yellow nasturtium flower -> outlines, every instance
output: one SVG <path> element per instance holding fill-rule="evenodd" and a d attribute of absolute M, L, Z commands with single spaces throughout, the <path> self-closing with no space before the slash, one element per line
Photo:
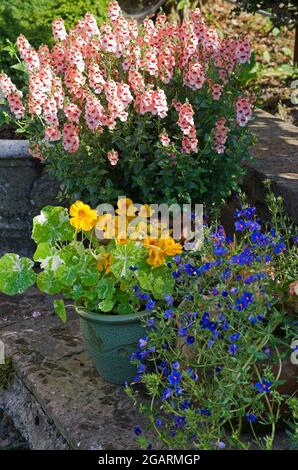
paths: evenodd
<path fill-rule="evenodd" d="M 96 211 L 92 209 L 89 205 L 85 204 L 81 201 L 77 201 L 73 204 L 72 204 L 69 211 L 70 215 L 70 224 L 78 230 L 88 231 L 92 230 L 95 226 L 98 218 Z"/>
<path fill-rule="evenodd" d="M 165 254 L 160 248 L 156 246 L 152 246 L 149 250 L 148 254 L 147 263 L 154 266 L 160 266 L 164 263 L 165 259 Z"/>
<path fill-rule="evenodd" d="M 104 271 L 108 274 L 110 271 L 110 267 L 113 261 L 113 258 L 111 254 L 107 252 L 105 253 L 100 254 L 97 263 L 97 268 L 99 272 Z"/>
<path fill-rule="evenodd" d="M 159 240 L 159 246 L 164 252 L 167 256 L 174 256 L 182 253 L 182 245 L 178 243 L 176 243 L 174 239 L 170 237 L 167 237 L 169 238 Z"/>
<path fill-rule="evenodd" d="M 119 199 L 118 199 L 116 213 L 120 216 L 124 217 L 123 216 L 127 217 L 128 220 L 133 220 L 136 216 L 136 214 L 137 208 L 133 206 L 133 201 L 129 198 L 121 198 Z"/>

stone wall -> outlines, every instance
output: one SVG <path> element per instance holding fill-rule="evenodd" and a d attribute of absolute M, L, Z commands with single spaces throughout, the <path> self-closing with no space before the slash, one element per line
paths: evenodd
<path fill-rule="evenodd" d="M 59 185 L 52 179 L 48 175 L 46 166 L 28 155 L 28 144 L 26 141 L 14 140 L 0 140 L 0 254 L 7 252 L 16 252 L 22 255 L 28 255 L 32 254 L 34 248 L 34 244 L 31 240 L 32 217 L 38 213 L 42 207 L 48 204 L 57 204 L 56 196 L 59 190 Z"/>

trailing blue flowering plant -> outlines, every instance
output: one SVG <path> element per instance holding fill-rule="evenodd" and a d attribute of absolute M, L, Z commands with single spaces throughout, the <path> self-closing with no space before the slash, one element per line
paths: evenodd
<path fill-rule="evenodd" d="M 235 234 L 233 238 L 227 237 L 223 227 L 205 227 L 205 242 L 199 253 L 176 256 L 172 266 L 176 285 L 174 294 L 165 296 L 164 307 L 152 311 L 152 317 L 147 320 L 147 334 L 139 342 L 139 346 L 132 358 L 139 370 L 135 380 L 144 384 L 146 396 L 133 386 L 127 387 L 127 392 L 141 412 L 146 413 L 162 444 L 173 449 L 187 449 L 191 448 L 210 449 L 236 448 L 247 449 L 253 444 L 263 449 L 273 449 L 277 426 L 282 421 L 291 421 L 290 433 L 297 439 L 297 411 L 298 407 L 297 366 L 291 362 L 293 340 L 298 338 L 297 303 L 297 271 L 298 264 L 297 237 L 282 212 L 282 200 L 269 193 L 268 202 L 272 217 L 271 228 L 262 226 L 257 218 L 255 209 L 244 204 L 235 214 Z M 141 446 L 147 447 L 146 437 L 138 427 L 138 440 Z M 243 431 L 251 431 L 251 439 L 242 439 Z"/>

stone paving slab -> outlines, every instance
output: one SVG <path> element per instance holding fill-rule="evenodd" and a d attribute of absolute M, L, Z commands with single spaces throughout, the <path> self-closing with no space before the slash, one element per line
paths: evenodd
<path fill-rule="evenodd" d="M 250 165 L 250 169 L 247 175 L 244 179 L 243 186 L 244 191 L 249 195 L 251 199 L 264 205 L 265 192 L 262 182 L 265 178 L 269 178 L 272 182 L 272 188 L 275 193 L 281 195 L 284 199 L 286 209 L 288 214 L 293 221 L 298 224 L 298 127 L 282 121 L 276 117 L 257 108 L 254 113 L 254 118 L 250 125 L 251 130 L 254 132 L 258 140 L 252 151 L 255 161 Z"/>
<path fill-rule="evenodd" d="M 17 420 L 25 430 L 24 437 L 33 440 L 33 448 L 112 449 L 133 449 L 137 448 L 133 431 L 135 425 L 144 425 L 143 418 L 134 410 L 122 387 L 109 384 L 98 375 L 84 349 L 79 329 L 79 322 L 74 313 L 70 315 L 70 319 L 65 327 L 53 312 L 52 301 L 32 288 L 26 296 L 8 297 L 0 294 L 0 337 L 5 344 L 7 356 L 12 356 L 17 378 L 6 392 L 0 392 L 0 402 L 8 403 Z M 36 402 L 32 410 L 28 406 L 28 398 L 25 393 L 31 394 L 32 401 Z M 24 406 L 17 406 L 18 399 L 23 402 Z"/>

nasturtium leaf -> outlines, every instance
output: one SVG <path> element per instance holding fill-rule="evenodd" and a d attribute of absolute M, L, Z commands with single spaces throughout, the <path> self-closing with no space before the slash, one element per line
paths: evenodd
<path fill-rule="evenodd" d="M 147 269 L 149 270 L 145 272 L 143 271 L 136 271 L 136 276 L 140 285 L 141 289 L 145 291 L 151 291 L 154 281 L 154 276 L 151 270 Z"/>
<path fill-rule="evenodd" d="M 33 226 L 32 237 L 34 241 L 38 244 L 43 243 L 55 244 L 56 241 L 69 241 L 73 239 L 74 235 L 74 228 L 70 225 L 68 212 L 67 209 L 59 206 L 48 206 L 43 208 L 40 214 L 33 219 Z"/>
<path fill-rule="evenodd" d="M 133 308 L 130 304 L 126 303 L 119 303 L 114 310 L 118 315 L 123 315 L 130 314 L 134 313 L 134 309 Z"/>
<path fill-rule="evenodd" d="M 63 300 L 61 299 L 57 300 L 54 300 L 53 304 L 55 313 L 58 315 L 61 320 L 65 323 L 67 319 L 67 315 L 65 305 Z"/>
<path fill-rule="evenodd" d="M 79 265 L 69 266 L 65 264 L 61 264 L 58 268 L 55 273 L 55 275 L 58 281 L 65 286 L 72 286 L 75 282 L 78 276 L 80 271 L 80 267 Z"/>
<path fill-rule="evenodd" d="M 96 267 L 94 266 L 89 266 L 88 268 L 84 269 L 84 270 L 81 274 L 80 278 L 81 278 L 82 285 L 86 287 L 93 286 L 96 284 L 99 278 L 99 273 Z"/>
<path fill-rule="evenodd" d="M 151 287 L 152 293 L 154 298 L 157 299 L 162 299 L 164 298 L 166 294 L 171 294 L 173 290 L 175 281 L 174 280 L 172 276 L 170 276 L 168 272 L 165 272 L 161 271 L 158 276 L 155 277 L 153 284 Z"/>
<path fill-rule="evenodd" d="M 32 269 L 34 264 L 33 261 L 28 258 L 22 258 L 16 254 L 8 253 L 1 258 L 0 259 L 0 291 L 8 295 L 14 295 L 23 293 L 30 287 L 34 284 L 36 279 L 36 275 Z"/>
<path fill-rule="evenodd" d="M 33 257 L 34 261 L 38 262 L 42 262 L 49 259 L 50 258 L 56 254 L 57 249 L 48 243 L 44 242 L 43 242 L 39 244 L 38 245 Z"/>
<path fill-rule="evenodd" d="M 109 312 L 113 309 L 114 303 L 114 301 L 106 299 L 106 300 L 101 301 L 98 305 L 98 307 L 101 311 L 105 312 Z"/>
<path fill-rule="evenodd" d="M 95 288 L 97 293 L 98 298 L 103 300 L 112 298 L 115 291 L 115 283 L 114 279 L 110 278 L 106 278 L 104 277 L 100 279 Z"/>
<path fill-rule="evenodd" d="M 119 279 L 123 277 L 128 277 L 134 273 L 130 268 L 138 266 L 138 262 L 141 262 L 144 257 L 146 253 L 146 249 L 141 245 L 139 245 L 134 242 L 129 242 L 125 244 L 119 244 L 115 246 L 111 253 L 113 257 L 113 261 L 111 267 L 111 272 Z"/>
<path fill-rule="evenodd" d="M 36 280 L 37 287 L 43 292 L 48 293 L 46 294 L 52 295 L 57 294 L 61 289 L 61 283 L 55 277 L 52 271 L 43 271 L 37 275 Z"/>

